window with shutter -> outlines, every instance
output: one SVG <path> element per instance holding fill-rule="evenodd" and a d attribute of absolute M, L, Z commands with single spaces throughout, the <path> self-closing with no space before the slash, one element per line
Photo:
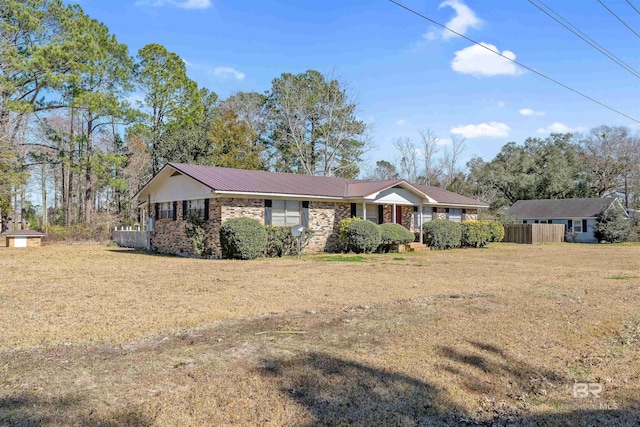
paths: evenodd
<path fill-rule="evenodd" d="M 272 200 L 272 210 L 271 217 L 272 225 L 277 226 L 293 226 L 301 223 L 301 205 L 299 201 L 281 200 Z"/>

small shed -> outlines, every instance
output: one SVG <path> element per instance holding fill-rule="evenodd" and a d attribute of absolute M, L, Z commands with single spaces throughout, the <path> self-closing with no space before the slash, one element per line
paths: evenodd
<path fill-rule="evenodd" d="M 4 237 L 6 240 L 6 246 L 9 247 L 21 248 L 32 247 L 36 247 L 41 245 L 41 241 L 45 234 L 34 230 L 15 230 L 13 231 L 7 231 L 1 234 L 0 237 Z"/>

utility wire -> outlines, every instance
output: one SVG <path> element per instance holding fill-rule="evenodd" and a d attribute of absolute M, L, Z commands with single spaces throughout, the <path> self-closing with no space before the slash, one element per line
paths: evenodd
<path fill-rule="evenodd" d="M 490 48 L 432 19 L 394 0 L 387 0 L 390 2 L 403 9 L 436 25 L 449 31 L 454 34 L 483 48 L 494 54 L 498 55 L 503 58 L 544 78 L 564 88 L 589 100 L 620 115 L 640 124 L 640 120 L 626 114 L 597 100 L 550 77 L 532 68 L 506 56 L 501 53 Z"/>
<path fill-rule="evenodd" d="M 640 10 L 636 8 L 630 0 L 625 0 L 633 10 L 634 10 L 639 14 L 640 14 Z"/>
<path fill-rule="evenodd" d="M 541 0 L 538 0 L 539 3 L 559 18 L 557 18 L 552 15 L 546 10 L 531 0 L 527 0 L 534 6 L 561 25 L 568 30 L 617 64 L 636 77 L 640 79 L 640 72 L 639 72 L 602 46 L 564 18 Z"/>
<path fill-rule="evenodd" d="M 639 34 L 623 20 L 608 7 L 600 0 L 597 0 L 606 10 L 616 18 L 624 25 L 634 34 L 636 35 L 636 37 L 640 38 L 640 34 Z"/>

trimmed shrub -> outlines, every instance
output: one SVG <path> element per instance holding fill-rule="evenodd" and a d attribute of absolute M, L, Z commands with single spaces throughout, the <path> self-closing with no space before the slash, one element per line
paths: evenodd
<path fill-rule="evenodd" d="M 342 232 L 340 239 L 347 251 L 351 251 L 357 253 L 370 253 L 376 250 L 380 244 L 381 236 L 380 227 L 376 224 L 370 221 L 356 218 L 351 218 L 340 221 L 339 228 Z"/>
<path fill-rule="evenodd" d="M 266 257 L 279 257 L 298 254 L 298 239 L 291 234 L 291 227 L 285 226 L 275 226 L 267 225 L 265 228 L 267 232 L 267 245 L 265 253 Z M 314 233 L 310 228 L 306 228 L 302 236 L 301 246 L 302 250 L 309 242 Z"/>
<path fill-rule="evenodd" d="M 441 250 L 459 247 L 461 243 L 462 229 L 460 223 L 453 222 L 449 220 L 440 219 L 436 219 L 423 224 L 423 233 L 424 241 L 429 247 Z"/>
<path fill-rule="evenodd" d="M 491 240 L 492 236 L 492 231 L 490 223 L 492 221 L 466 221 L 461 223 L 462 231 L 462 235 L 461 242 L 462 246 L 479 248 L 487 246 Z"/>
<path fill-rule="evenodd" d="M 267 232 L 262 224 L 258 221 L 251 218 L 241 217 L 231 219 L 223 223 L 220 228 L 220 240 L 223 258 L 240 259 L 254 259 L 265 252 L 267 245 Z"/>
<path fill-rule="evenodd" d="M 379 227 L 381 234 L 381 242 L 378 249 L 381 252 L 388 252 L 397 248 L 398 245 L 410 243 L 414 241 L 415 235 L 400 224 L 390 223 L 380 224 Z"/>
<path fill-rule="evenodd" d="M 618 206 L 614 207 L 610 207 L 602 212 L 600 216 L 596 221 L 594 232 L 594 237 L 600 242 L 605 241 L 603 242 L 615 243 L 628 241 L 631 237 L 632 232 L 631 223 L 623 208 Z"/>
<path fill-rule="evenodd" d="M 348 244 L 348 236 L 347 231 L 351 223 L 354 221 L 362 220 L 360 218 L 350 217 L 339 221 L 338 226 L 338 230 L 339 240 L 342 245 L 345 249 Z"/>
<path fill-rule="evenodd" d="M 490 220 L 485 220 L 487 221 L 482 221 L 487 223 L 490 229 L 491 235 L 490 242 L 502 242 L 504 238 L 504 225 L 498 221 Z"/>

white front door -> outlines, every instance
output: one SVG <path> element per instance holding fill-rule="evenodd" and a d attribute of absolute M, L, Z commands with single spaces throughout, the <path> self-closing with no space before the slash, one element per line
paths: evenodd
<path fill-rule="evenodd" d="M 23 236 L 18 236 L 14 237 L 14 247 L 19 248 L 26 248 L 27 246 L 27 237 Z"/>

